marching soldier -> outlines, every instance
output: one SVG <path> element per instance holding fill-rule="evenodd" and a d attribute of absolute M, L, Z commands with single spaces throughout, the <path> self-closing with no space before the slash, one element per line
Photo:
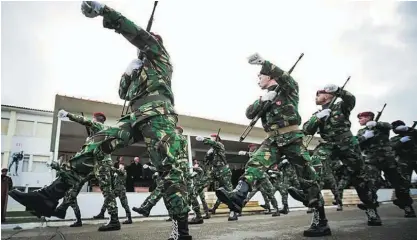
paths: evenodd
<path fill-rule="evenodd" d="M 320 200 L 322 198 L 318 182 L 318 176 L 313 168 L 309 154 L 302 141 L 304 134 L 298 127 L 301 122 L 301 118 L 298 112 L 299 93 L 298 83 L 288 74 L 270 62 L 263 59 L 257 54 L 253 54 L 249 59 L 249 63 L 262 66 L 259 76 L 259 80 L 258 84 L 261 89 L 268 90 L 266 94 L 258 99 L 251 105 L 247 108 L 246 115 L 249 119 L 255 118 L 267 102 L 274 101 L 270 108 L 260 117 L 264 130 L 267 132 L 268 136 L 246 164 L 245 171 L 235 190 L 229 191 L 223 187 L 216 190 L 216 194 L 221 201 L 226 204 L 232 211 L 241 212 L 243 204 L 255 181 L 259 181 L 264 179 L 266 170 L 280 159 L 280 154 L 286 155 L 288 159 L 292 164 L 297 166 L 297 174 L 305 180 L 302 183 L 302 187 L 307 196 L 307 200 L 303 202 L 310 207 L 314 207 L 320 215 L 318 221 L 313 221 L 309 229 L 303 232 L 305 236 L 323 236 L 332 234 L 328 226 L 324 208 Z M 275 90 L 278 85 L 280 89 L 279 94 Z"/>
<path fill-rule="evenodd" d="M 393 201 L 399 208 L 404 210 L 405 214 L 405 217 L 417 217 L 412 206 L 413 201 L 410 195 L 409 183 L 406 180 L 399 172 L 398 165 L 395 159 L 395 154 L 389 140 L 389 135 L 392 128 L 390 123 L 378 121 L 379 122 L 374 121 L 375 116 L 373 112 L 363 112 L 358 114 L 358 117 L 360 125 L 365 127 L 359 130 L 357 135 L 360 143 L 361 149 L 364 153 L 366 157 L 366 163 L 371 172 L 373 173 L 371 177 L 376 186 L 380 180 L 381 172 L 384 171 L 384 177 L 391 183 L 394 188 L 397 199 Z"/>

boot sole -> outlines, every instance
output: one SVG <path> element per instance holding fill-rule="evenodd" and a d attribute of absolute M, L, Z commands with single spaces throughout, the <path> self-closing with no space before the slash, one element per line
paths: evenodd
<path fill-rule="evenodd" d="M 372 223 L 368 222 L 368 226 L 382 226 L 382 223 Z"/>
<path fill-rule="evenodd" d="M 330 229 L 327 229 L 326 231 L 318 233 L 312 232 L 304 231 L 304 234 L 302 234 L 306 237 L 320 237 L 333 235 L 332 234 Z"/>
<path fill-rule="evenodd" d="M 216 190 L 216 195 L 221 202 L 226 204 L 230 210 L 241 214 L 242 208 L 236 204 L 230 199 L 221 191 L 220 190 Z"/>
<path fill-rule="evenodd" d="M 102 232 L 107 231 L 117 231 L 121 229 L 121 228 L 119 225 L 118 227 L 114 227 L 106 229 L 100 229 L 99 227 L 98 231 Z"/>
<path fill-rule="evenodd" d="M 193 222 L 189 221 L 188 224 L 191 225 L 195 225 L 202 224 L 205 222 L 203 221 Z"/>

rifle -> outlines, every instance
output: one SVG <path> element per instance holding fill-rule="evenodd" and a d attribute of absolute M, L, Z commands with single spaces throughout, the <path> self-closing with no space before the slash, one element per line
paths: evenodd
<path fill-rule="evenodd" d="M 414 124 L 410 127 L 414 129 L 415 129 L 415 128 L 417 125 L 417 121 L 414 121 Z"/>
<path fill-rule="evenodd" d="M 158 2 L 159 1 L 154 1 L 154 6 L 149 20 L 148 21 L 146 29 L 147 32 L 150 32 L 151 28 L 153 23 L 154 15 Z M 143 66 L 136 70 L 132 73 L 132 79 L 137 78 L 143 67 Z M 143 61 L 145 57 L 143 52 L 138 49 L 137 50 L 138 59 L 142 60 Z M 122 111 L 121 117 L 123 117 L 125 113 L 126 101 L 126 99 L 125 98 L 124 105 Z M 128 108 L 126 108 L 126 115 L 128 111 Z"/>
<path fill-rule="evenodd" d="M 333 98 L 330 103 L 328 108 L 331 109 L 332 109 L 332 108 L 336 101 L 338 97 L 333 97 Z M 349 76 L 340 90 L 339 90 L 340 92 L 343 91 L 346 85 L 349 81 L 351 77 L 352 76 Z M 330 115 L 326 117 L 324 123 L 326 124 L 330 116 Z"/>
<path fill-rule="evenodd" d="M 90 129 L 86 126 L 85 126 L 88 137 L 90 136 Z M 82 113 L 81 111 L 81 115 L 84 117 L 83 111 Z"/>
<path fill-rule="evenodd" d="M 275 98 L 271 101 L 266 102 L 258 113 L 256 117 L 252 119 L 252 120 L 240 137 L 239 142 L 242 142 L 248 135 L 253 128 L 256 123 L 265 113 L 270 107 L 272 104 L 276 102 L 280 94 L 280 91 L 281 89 L 278 84 L 277 86 L 274 90 L 277 94 Z M 298 63 L 304 55 L 304 53 L 301 53 L 301 54 L 295 63 L 288 72 L 290 75 Z"/>
<path fill-rule="evenodd" d="M 377 122 L 378 122 L 382 114 L 382 113 L 384 110 L 387 104 L 385 103 L 383 106 L 383 107 L 380 112 L 379 110 L 377 113 L 377 115 L 374 121 Z"/>
<path fill-rule="evenodd" d="M 217 142 L 219 138 L 219 134 L 221 130 L 221 128 L 219 128 L 218 133 L 217 133 L 215 141 Z"/>

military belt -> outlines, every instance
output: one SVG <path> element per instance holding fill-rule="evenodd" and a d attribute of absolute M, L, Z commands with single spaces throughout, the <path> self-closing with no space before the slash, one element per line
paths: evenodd
<path fill-rule="evenodd" d="M 292 125 L 290 126 L 289 126 L 281 128 L 266 132 L 268 137 L 274 137 L 272 136 L 282 135 L 289 132 L 298 131 L 300 130 L 298 126 L 299 125 Z"/>
<path fill-rule="evenodd" d="M 140 98 L 136 100 L 132 100 L 130 103 L 130 105 L 133 111 L 137 110 L 139 107 L 147 103 L 154 101 L 164 101 L 171 102 L 171 100 L 165 96 L 163 95 L 150 95 L 152 96 L 148 96 L 141 98 Z"/>

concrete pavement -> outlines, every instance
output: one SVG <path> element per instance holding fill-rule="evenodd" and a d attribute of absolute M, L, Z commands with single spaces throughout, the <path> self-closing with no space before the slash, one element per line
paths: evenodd
<path fill-rule="evenodd" d="M 255 215 L 243 216 L 236 222 L 227 222 L 227 216 L 211 218 L 201 225 L 191 225 L 190 229 L 193 239 L 204 240 L 234 240 L 257 239 L 270 240 L 277 239 L 281 240 L 292 239 L 307 239 L 302 236 L 303 230 L 307 228 L 310 223 L 311 215 L 307 215 L 304 211 L 299 211 L 277 217 L 272 217 L 269 215 Z M 368 227 L 366 224 L 366 217 L 364 212 L 354 207 L 345 207 L 344 212 L 338 212 L 334 209 L 327 209 L 327 214 L 332 232 L 332 236 L 318 239 L 363 240 L 368 239 L 377 240 L 413 240 L 417 239 L 417 218 L 407 219 L 403 217 L 403 211 L 391 204 L 384 204 L 379 209 L 380 214 L 383 221 L 383 226 L 379 227 Z M 77 239 L 84 240 L 104 240 L 102 239 L 126 240 L 137 239 L 144 240 L 167 239 L 170 233 L 170 223 L 162 220 L 156 221 L 147 221 L 131 224 L 133 225 L 122 225 L 122 230 L 120 231 L 102 233 L 97 231 L 97 225 L 85 225 L 80 228 L 59 227 L 58 231 L 62 232 L 66 240 L 73 240 Z M 54 239 L 63 239 L 58 235 L 54 236 L 57 232 L 56 228 L 43 228 L 20 231 L 2 230 L 2 239 L 8 239 L 12 234 L 17 233 L 11 239 L 31 239 L 35 240 Z"/>

